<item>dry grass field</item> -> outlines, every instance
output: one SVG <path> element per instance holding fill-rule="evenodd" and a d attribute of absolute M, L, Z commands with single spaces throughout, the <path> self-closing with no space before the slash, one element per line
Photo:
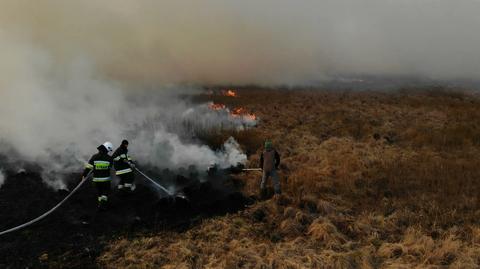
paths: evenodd
<path fill-rule="evenodd" d="M 238 90 L 238 98 L 214 96 L 215 101 L 234 107 L 242 106 L 261 118 L 257 127 L 243 132 L 224 132 L 203 137 L 214 147 L 230 135 L 235 136 L 249 156 L 249 165 L 256 168 L 263 139 L 270 138 L 282 156 L 281 175 L 283 195 L 258 202 L 238 213 L 209 219 L 185 232 L 167 231 L 135 238 L 118 238 L 111 243 L 97 261 L 107 268 L 456 268 L 480 268 L 480 98 L 474 93 L 438 89 L 413 89 L 390 92 L 302 90 L 276 90 L 246 88 Z M 259 172 L 248 172 L 237 176 L 246 195 L 257 195 L 260 178 Z"/>

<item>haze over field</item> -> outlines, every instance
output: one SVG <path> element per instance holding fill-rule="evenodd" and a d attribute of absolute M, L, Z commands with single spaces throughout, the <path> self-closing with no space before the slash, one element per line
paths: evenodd
<path fill-rule="evenodd" d="M 168 167 L 190 163 L 202 165 L 216 159 L 215 154 L 200 146 L 178 144 L 178 133 L 172 134 L 163 125 L 181 120 L 181 116 L 191 105 L 179 101 L 173 92 L 185 91 L 185 86 L 169 86 L 170 91 L 140 91 L 139 88 L 166 89 L 165 85 L 256 84 L 265 86 L 286 85 L 310 85 L 341 76 L 373 75 L 378 76 L 408 76 L 442 80 L 465 79 L 480 80 L 480 36 L 475 32 L 480 25 L 480 1 L 272 1 L 113 1 L 70 1 L 48 0 L 43 1 L 1 0 L 0 5 L 0 134 L 2 141 L 29 159 L 47 163 L 55 156 L 72 161 L 68 166 L 76 167 L 79 161 L 85 160 L 98 144 L 108 139 L 117 143 L 147 118 L 161 121 L 155 133 L 135 142 L 145 155 L 145 159 L 153 158 L 157 162 L 165 162 L 165 156 L 151 157 L 154 152 L 177 152 L 179 163 L 167 163 Z M 199 154 L 178 153 L 177 149 L 187 149 Z M 67 165 L 63 163 L 49 170 L 64 169 Z M 157 116 L 166 114 L 178 115 L 168 119 Z M 209 160 L 199 158 L 207 153 Z"/>
<path fill-rule="evenodd" d="M 480 21 L 478 14 L 480 2 L 463 0 L 391 1 L 374 0 L 356 1 L 249 1 L 153 1 L 149 0 L 133 1 L 60 1 L 56 0 L 38 1 L 14 1 L 2 0 L 0 14 L 3 46 L 13 43 L 21 51 L 26 47 L 33 55 L 44 54 L 56 70 L 62 70 L 76 58 L 88 59 L 98 65 L 103 74 L 122 80 L 135 80 L 159 82 L 175 82 L 227 84 L 305 84 L 321 80 L 337 74 L 405 75 L 426 76 L 437 79 L 455 79 L 459 78 L 480 79 L 480 36 L 476 34 Z M 13 50 L 8 53 L 13 56 L 20 52 Z M 10 64 L 14 59 L 1 64 Z"/>

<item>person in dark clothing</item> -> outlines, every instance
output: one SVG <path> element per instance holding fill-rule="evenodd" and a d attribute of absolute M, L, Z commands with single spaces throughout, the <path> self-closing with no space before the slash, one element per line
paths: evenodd
<path fill-rule="evenodd" d="M 114 163 L 114 167 L 116 171 L 116 175 L 120 178 L 120 182 L 118 186 L 118 190 L 125 190 L 134 191 L 135 189 L 133 168 L 135 167 L 132 160 L 128 154 L 128 147 L 129 143 L 127 140 L 123 140 L 119 148 L 118 147 L 112 156 Z"/>
<path fill-rule="evenodd" d="M 111 142 L 106 142 L 97 148 L 98 149 L 98 153 L 92 156 L 89 161 L 85 166 L 85 169 L 83 173 L 83 177 L 86 177 L 93 169 L 93 182 L 98 192 L 98 204 L 100 208 L 104 208 L 108 202 L 108 195 L 110 191 L 110 184 L 111 182 L 110 171 L 113 163 L 112 158 L 108 153 L 113 151 L 113 146 Z"/>
<path fill-rule="evenodd" d="M 280 194 L 281 192 L 280 183 L 278 175 L 277 170 L 280 164 L 280 156 L 278 152 L 274 149 L 271 141 L 267 140 L 265 143 L 265 149 L 262 153 L 260 157 L 260 167 L 263 171 L 260 187 L 261 191 L 261 196 L 265 196 L 266 190 L 266 182 L 270 176 L 272 177 L 274 188 L 275 194 Z"/>

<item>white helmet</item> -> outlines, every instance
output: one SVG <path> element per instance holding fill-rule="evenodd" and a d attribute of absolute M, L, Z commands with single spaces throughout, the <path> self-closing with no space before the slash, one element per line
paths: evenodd
<path fill-rule="evenodd" d="M 113 150 L 113 144 L 110 142 L 108 141 L 102 144 L 105 148 L 106 148 L 108 152 L 112 152 Z"/>

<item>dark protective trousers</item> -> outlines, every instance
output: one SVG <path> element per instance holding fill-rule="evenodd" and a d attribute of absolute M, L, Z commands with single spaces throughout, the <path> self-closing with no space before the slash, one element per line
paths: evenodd
<path fill-rule="evenodd" d="M 111 181 L 104 181 L 102 182 L 94 182 L 94 184 L 97 190 L 98 195 L 98 199 L 99 203 L 106 202 L 108 201 L 108 196 L 110 192 L 111 185 Z"/>
<path fill-rule="evenodd" d="M 271 177 L 273 182 L 274 188 L 274 190 L 276 194 L 280 194 L 281 193 L 279 176 L 278 175 L 277 171 L 274 169 L 270 171 L 263 171 L 263 173 L 261 181 L 261 187 L 260 185 L 261 190 L 264 190 L 266 187 L 266 183 L 269 177 Z"/>
<path fill-rule="evenodd" d="M 120 179 L 120 185 L 124 185 L 125 183 L 129 184 L 133 184 L 134 180 L 134 173 L 132 172 L 128 173 L 122 174 L 121 175 L 117 175 Z"/>

